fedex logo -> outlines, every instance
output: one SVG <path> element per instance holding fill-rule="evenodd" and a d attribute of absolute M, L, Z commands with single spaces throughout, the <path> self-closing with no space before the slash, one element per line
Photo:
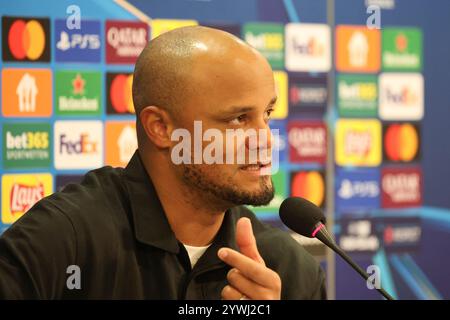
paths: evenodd
<path fill-rule="evenodd" d="M 418 73 L 382 73 L 379 78 L 379 98 L 380 102 L 379 107 L 379 115 L 382 120 L 418 120 L 422 119 L 424 112 L 424 83 L 423 76 Z"/>
<path fill-rule="evenodd" d="M 73 141 L 69 140 L 66 134 L 62 134 L 60 138 L 60 145 L 59 152 L 62 153 L 66 152 L 68 154 L 82 154 L 97 153 L 97 147 L 98 143 L 90 139 L 89 134 L 85 133 L 80 134 L 80 139 Z"/>
<path fill-rule="evenodd" d="M 55 166 L 56 169 L 92 169 L 103 165 L 103 125 L 101 121 L 56 121 L 54 126 Z"/>
<path fill-rule="evenodd" d="M 299 40 L 295 38 L 291 40 L 293 41 L 292 46 L 294 51 L 300 54 L 302 54 L 314 56 L 319 56 L 323 54 L 324 52 L 324 47 L 318 40 L 314 38 L 310 38 L 305 42 L 299 42 Z"/>
<path fill-rule="evenodd" d="M 388 88 L 386 91 L 386 100 L 390 102 L 398 104 L 411 105 L 417 102 L 418 98 L 418 96 L 407 87 L 402 87 L 399 91 L 395 91 Z"/>

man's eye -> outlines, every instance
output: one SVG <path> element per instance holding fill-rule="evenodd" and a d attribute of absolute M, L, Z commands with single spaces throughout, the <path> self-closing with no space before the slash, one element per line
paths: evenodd
<path fill-rule="evenodd" d="M 270 119 L 271 115 L 274 110 L 272 109 L 268 109 L 266 112 L 267 118 Z"/>
<path fill-rule="evenodd" d="M 230 123 L 234 125 L 238 125 L 245 121 L 247 117 L 244 113 L 243 115 L 241 115 L 231 120 Z"/>

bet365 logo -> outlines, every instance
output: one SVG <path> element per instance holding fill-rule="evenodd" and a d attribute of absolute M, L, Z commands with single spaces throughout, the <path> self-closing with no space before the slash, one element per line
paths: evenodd
<path fill-rule="evenodd" d="M 50 134 L 51 128 L 49 124 L 45 123 L 6 123 L 3 127 L 3 166 L 6 168 L 44 168 L 50 166 L 51 158 L 51 141 Z"/>

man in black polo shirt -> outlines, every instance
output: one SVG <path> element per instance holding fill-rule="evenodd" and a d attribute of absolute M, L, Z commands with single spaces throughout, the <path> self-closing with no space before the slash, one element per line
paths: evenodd
<path fill-rule="evenodd" d="M 286 233 L 259 222 L 252 212 L 240 205 L 266 205 L 273 199 L 274 191 L 268 169 L 270 165 L 268 160 L 249 163 L 198 161 L 197 157 L 210 141 L 192 142 L 187 149 L 180 148 L 181 136 L 195 137 L 200 123 L 202 132 L 224 133 L 230 129 L 253 129 L 257 132 L 269 132 L 268 124 L 276 99 L 272 70 L 266 60 L 254 49 L 228 33 L 204 27 L 185 27 L 166 33 L 151 41 L 141 54 L 135 68 L 133 86 L 133 99 L 137 117 L 138 149 L 125 169 L 106 167 L 89 172 L 80 184 L 72 184 L 35 204 L 32 209 L 5 232 L 0 239 L 0 298 L 127 299 L 325 299 L 324 274 L 313 258 Z M 246 156 L 254 149 L 271 149 L 270 139 L 263 140 L 258 133 L 255 145 L 247 135 L 243 144 Z M 221 139 L 212 155 L 217 160 L 231 153 L 233 160 L 238 150 L 238 143 L 230 148 Z"/>

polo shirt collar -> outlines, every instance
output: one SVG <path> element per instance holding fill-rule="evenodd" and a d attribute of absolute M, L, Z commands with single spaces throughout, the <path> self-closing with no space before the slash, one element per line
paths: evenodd
<path fill-rule="evenodd" d="M 138 241 L 161 249 L 175 254 L 179 254 L 179 242 L 176 238 L 171 228 L 152 182 L 146 171 L 138 152 L 137 150 L 125 169 L 125 178 L 133 219 L 135 236 Z M 237 250 L 235 239 L 235 230 L 238 217 L 235 208 L 231 208 L 226 212 L 220 229 L 208 251 L 214 251 L 221 247 L 230 247 Z"/>

